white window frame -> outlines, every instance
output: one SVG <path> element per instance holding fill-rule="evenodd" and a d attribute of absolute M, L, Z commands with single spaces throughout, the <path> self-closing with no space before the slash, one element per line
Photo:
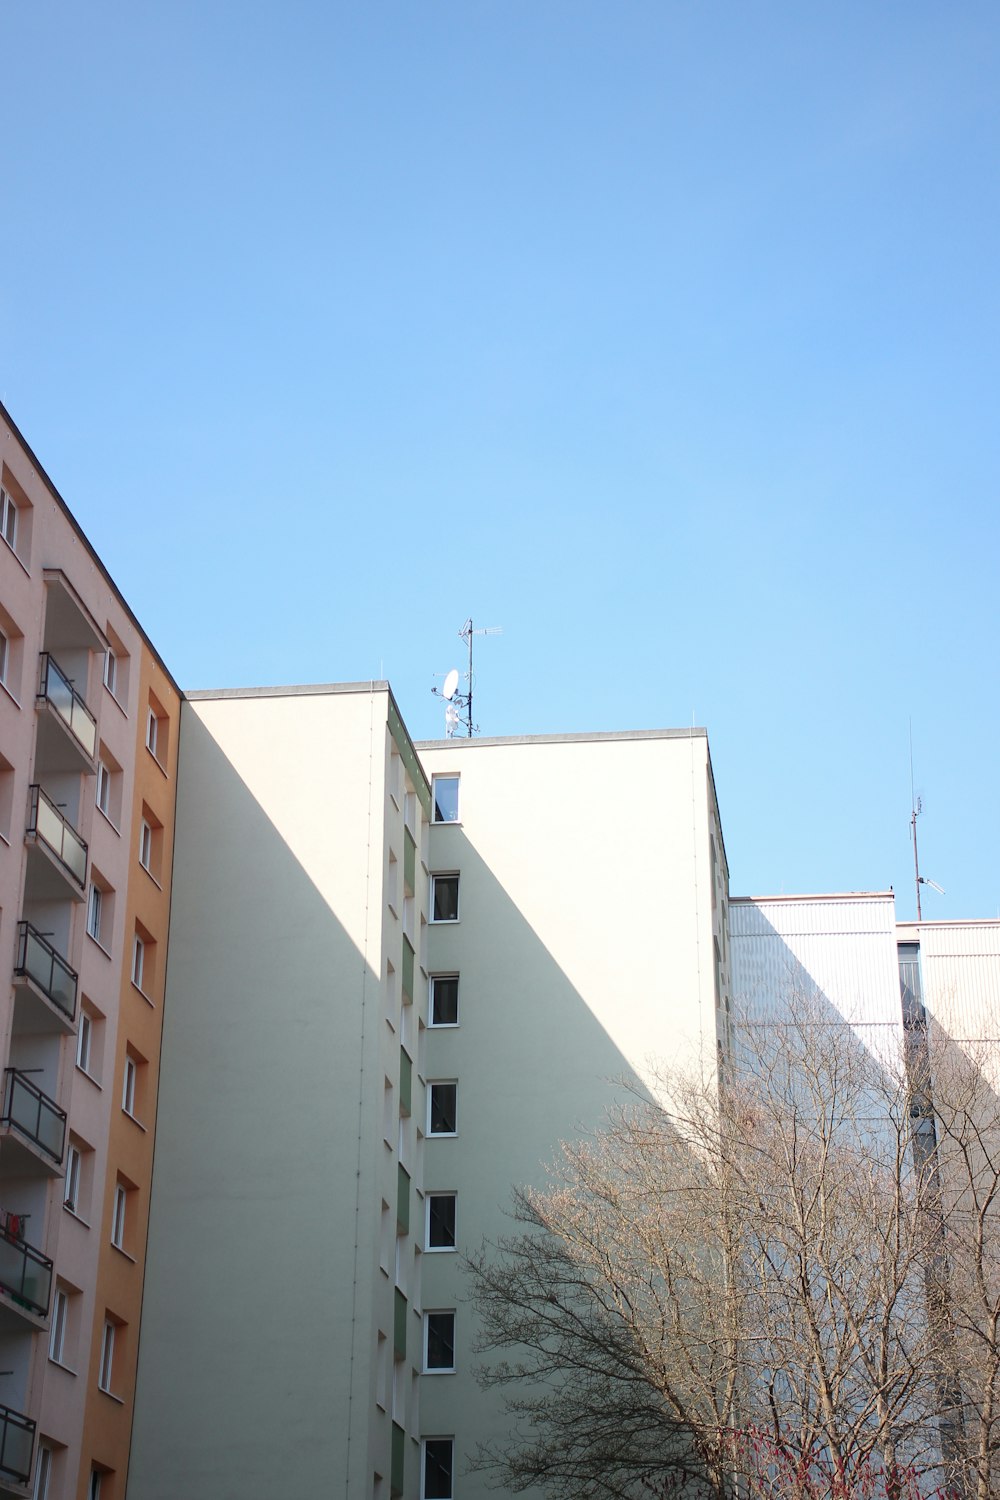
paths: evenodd
<path fill-rule="evenodd" d="M 86 928 L 88 933 L 96 942 L 101 943 L 101 935 L 103 891 L 97 884 L 92 882 L 90 888 L 88 899 Z"/>
<path fill-rule="evenodd" d="M 422 1373 L 431 1375 L 455 1374 L 455 1353 L 456 1309 L 432 1309 L 424 1312 L 423 1325 Z M 430 1317 L 450 1316 L 452 1324 L 452 1364 L 448 1366 L 430 1366 L 428 1356 Z"/>
<path fill-rule="evenodd" d="M 115 1325 L 107 1318 L 104 1323 L 98 1377 L 98 1387 L 102 1391 L 111 1395 L 114 1361 Z"/>
<path fill-rule="evenodd" d="M 61 1288 L 57 1288 L 53 1302 L 49 1347 L 49 1358 L 59 1364 L 63 1363 L 69 1303 L 68 1293 Z"/>
<path fill-rule="evenodd" d="M 98 763 L 96 789 L 96 806 L 110 821 L 111 770 L 102 758 Z"/>
<path fill-rule="evenodd" d="M 151 874 L 151 868 L 153 841 L 153 829 L 146 819 L 142 817 L 140 825 L 139 862 L 147 872 Z"/>
<path fill-rule="evenodd" d="M 53 1449 L 44 1443 L 40 1443 L 38 1449 L 32 1500 L 49 1500 L 49 1488 L 52 1471 L 53 1457 Z"/>
<path fill-rule="evenodd" d="M 135 1103 L 138 1069 L 136 1062 L 131 1055 L 126 1053 L 123 1077 L 122 1106 L 123 1111 L 135 1119 Z"/>
<path fill-rule="evenodd" d="M 133 984 L 141 991 L 143 991 L 143 980 L 146 944 L 137 932 L 133 940 L 133 945 L 131 979 Z"/>
<path fill-rule="evenodd" d="M 71 1144 L 68 1149 L 66 1171 L 64 1183 L 64 1205 L 72 1212 L 79 1216 L 79 1205 L 82 1162 L 81 1153 L 77 1147 Z"/>
<path fill-rule="evenodd" d="M 105 685 L 117 702 L 117 692 L 116 694 L 118 660 L 117 655 L 110 646 L 105 653 L 105 658 L 103 679 Z"/>
<path fill-rule="evenodd" d="M 429 1028 L 438 1029 L 456 1028 L 460 1023 L 460 977 L 458 973 L 442 973 L 430 975 L 430 987 L 428 1024 Z M 454 980 L 456 984 L 456 1021 L 439 1022 L 434 1019 L 435 1011 L 434 987 L 437 980 Z"/>
<path fill-rule="evenodd" d="M 10 644 L 8 635 L 4 630 L 0 629 L 0 685 L 6 686 L 9 662 L 10 658 Z"/>
<path fill-rule="evenodd" d="M 118 1249 L 124 1249 L 124 1241 L 127 1206 L 127 1191 L 123 1184 L 119 1182 L 115 1186 L 111 1232 L 111 1244 Z"/>
<path fill-rule="evenodd" d="M 18 507 L 6 490 L 0 487 L 0 535 L 14 553 L 17 554 L 17 533 Z"/>
<path fill-rule="evenodd" d="M 88 1493 L 88 1500 L 100 1500 L 103 1476 L 101 1471 L 92 1468 L 91 1472 L 90 1485 Z"/>
<path fill-rule="evenodd" d="M 458 1083 L 456 1079 L 437 1079 L 428 1080 L 426 1090 L 427 1106 L 426 1135 L 428 1139 L 448 1139 L 457 1136 L 457 1106 Z M 436 1131 L 432 1130 L 433 1110 L 433 1090 L 440 1086 L 453 1087 L 455 1091 L 455 1129 L 448 1131 Z"/>
<path fill-rule="evenodd" d="M 421 1500 L 427 1500 L 426 1481 L 427 1443 L 432 1442 L 438 1443 L 447 1442 L 451 1444 L 451 1478 L 450 1493 L 448 1497 L 442 1497 L 442 1500 L 453 1500 L 454 1490 L 455 1446 L 454 1437 L 448 1436 L 432 1436 L 421 1439 L 420 1492 Z"/>
<path fill-rule="evenodd" d="M 451 925 L 459 922 L 461 914 L 460 872 L 452 870 L 431 873 L 430 909 L 429 922 L 433 925 Z M 454 880 L 456 884 L 456 915 L 452 918 L 438 918 L 434 915 L 435 905 L 435 892 L 437 880 Z"/>
<path fill-rule="evenodd" d="M 146 739 L 146 746 L 155 758 L 157 758 L 158 726 L 158 718 L 154 709 L 150 706 L 147 710 Z"/>
<path fill-rule="evenodd" d="M 432 776 L 432 821 L 434 826 L 449 826 L 461 823 L 460 792 L 460 773 L 442 773 Z M 456 782 L 456 816 L 450 819 L 437 817 L 437 801 L 434 786 L 438 782 Z"/>
<path fill-rule="evenodd" d="M 90 1076 L 90 1059 L 93 1036 L 93 1021 L 91 1017 L 85 1010 L 81 1009 L 79 1021 L 79 1027 L 77 1039 L 77 1066 Z"/>
<path fill-rule="evenodd" d="M 457 1248 L 457 1192 L 427 1192 L 425 1198 L 425 1218 L 424 1253 L 435 1254 L 455 1253 Z M 438 1199 L 450 1199 L 455 1203 L 454 1230 L 454 1238 L 455 1242 L 450 1245 L 432 1245 L 430 1241 L 431 1217 L 431 1204 Z"/>

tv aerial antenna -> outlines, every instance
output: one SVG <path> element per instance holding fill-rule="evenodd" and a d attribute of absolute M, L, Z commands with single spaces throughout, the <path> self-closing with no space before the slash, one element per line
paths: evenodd
<path fill-rule="evenodd" d="M 911 818 L 910 822 L 914 861 L 917 920 L 922 922 L 921 886 L 928 885 L 942 895 L 947 894 L 937 882 L 920 874 L 917 835 L 917 819 L 923 812 L 922 800 L 921 796 L 914 796 L 913 787 L 912 726 L 911 723 L 910 735 Z"/>
<path fill-rule="evenodd" d="M 502 635 L 502 626 L 474 627 L 472 617 L 468 617 L 459 632 L 459 638 L 466 642 L 468 655 L 468 669 L 463 675 L 454 667 L 446 675 L 441 688 L 435 687 L 431 689 L 433 694 L 445 700 L 445 721 L 447 738 L 456 737 L 464 730 L 465 735 L 470 738 L 479 730 L 473 720 L 472 709 L 474 680 L 473 669 L 473 640 L 475 636 Z M 459 683 L 464 680 L 466 686 L 464 691 L 458 692 Z"/>

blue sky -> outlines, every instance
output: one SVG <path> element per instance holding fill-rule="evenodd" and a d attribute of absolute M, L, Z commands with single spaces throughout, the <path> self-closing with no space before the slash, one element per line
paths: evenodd
<path fill-rule="evenodd" d="M 464 617 L 505 628 L 477 652 L 477 721 L 493 734 L 706 724 L 710 736 L 735 892 L 897 888 L 900 914 L 913 915 L 908 726 L 912 718 L 923 867 L 949 894 L 926 896 L 926 916 L 998 916 L 997 675 L 1000 11 L 991 3 L 711 3 L 688 0 L 389 0 L 358 2 L 6 0 L 0 395 L 185 688 L 389 677 L 415 738 L 443 732 L 433 675 L 459 662 Z M 605 787 L 585 816 L 633 816 L 626 788 Z"/>

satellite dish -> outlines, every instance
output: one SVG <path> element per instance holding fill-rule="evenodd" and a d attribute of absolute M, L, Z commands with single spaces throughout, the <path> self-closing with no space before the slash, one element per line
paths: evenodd
<path fill-rule="evenodd" d="M 451 669 L 448 673 L 445 679 L 442 690 L 442 696 L 449 701 L 453 698 L 459 682 L 459 674 L 457 669 Z"/>

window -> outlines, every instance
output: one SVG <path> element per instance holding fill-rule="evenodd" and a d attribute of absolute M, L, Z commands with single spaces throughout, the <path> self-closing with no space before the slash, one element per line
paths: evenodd
<path fill-rule="evenodd" d="M 458 920 L 459 875 L 455 873 L 431 875 L 432 893 L 432 922 L 449 922 Z"/>
<path fill-rule="evenodd" d="M 64 1202 L 66 1207 L 75 1213 L 79 1212 L 80 1185 L 81 1179 L 81 1154 L 77 1147 L 70 1145 L 67 1156 L 64 1196 Z"/>
<path fill-rule="evenodd" d="M 459 821 L 459 775 L 454 775 L 432 777 L 433 803 L 433 822 L 438 823 L 455 823 Z"/>
<path fill-rule="evenodd" d="M 102 759 L 98 765 L 96 791 L 96 805 L 105 816 L 110 816 L 111 772 L 109 766 Z"/>
<path fill-rule="evenodd" d="M 125 1226 L 127 1199 L 127 1190 L 120 1181 L 115 1188 L 112 1219 L 111 1241 L 114 1246 L 120 1249 L 124 1247 Z"/>
<path fill-rule="evenodd" d="M 87 931 L 90 936 L 100 943 L 101 939 L 102 923 L 103 891 L 95 884 L 91 884 L 88 902 L 87 923 Z"/>
<path fill-rule="evenodd" d="M 134 937 L 133 948 L 132 968 L 131 979 L 138 989 L 142 990 L 145 959 L 145 943 L 137 933 Z"/>
<path fill-rule="evenodd" d="M 6 633 L 0 630 L 0 684 L 6 686 L 9 655 L 9 642 Z"/>
<path fill-rule="evenodd" d="M 141 864 L 148 872 L 151 868 L 153 835 L 151 825 L 143 818 L 140 824 L 139 859 Z"/>
<path fill-rule="evenodd" d="M 139 860 L 144 869 L 158 882 L 160 877 L 161 867 L 163 827 L 149 805 L 143 802 L 142 806 L 139 836 Z"/>
<path fill-rule="evenodd" d="M 85 1072 L 90 1073 L 90 1059 L 93 1030 L 92 1020 L 89 1014 L 81 1010 L 79 1028 L 77 1040 L 77 1065 Z"/>
<path fill-rule="evenodd" d="M 451 1373 L 455 1368 L 455 1310 L 425 1312 L 424 1323 L 424 1372 Z"/>
<path fill-rule="evenodd" d="M 422 1500 L 453 1500 L 453 1461 L 454 1439 L 450 1438 L 425 1438 L 423 1445 L 422 1485 L 421 1493 Z"/>
<path fill-rule="evenodd" d="M 58 1363 L 63 1362 L 69 1302 L 67 1292 L 60 1288 L 55 1293 L 50 1331 L 49 1358 Z"/>
<path fill-rule="evenodd" d="M 109 647 L 105 655 L 104 674 L 104 683 L 113 696 L 117 697 L 118 659 L 114 650 Z"/>
<path fill-rule="evenodd" d="M 457 1134 L 457 1082 L 431 1082 L 428 1091 L 428 1134 L 434 1136 Z"/>
<path fill-rule="evenodd" d="M 433 1027 L 454 1026 L 458 1025 L 458 1001 L 459 979 L 458 975 L 433 975 L 430 982 L 430 1017 L 429 1024 Z"/>
<path fill-rule="evenodd" d="M 87 1500 L 101 1500 L 102 1478 L 102 1472 L 96 1469 L 92 1469 L 89 1486 Z"/>
<path fill-rule="evenodd" d="M 123 1080 L 122 1109 L 128 1114 L 135 1117 L 138 1068 L 135 1059 L 130 1055 L 126 1055 Z"/>
<path fill-rule="evenodd" d="M 150 694 L 147 708 L 146 727 L 146 745 L 161 767 L 166 765 L 168 753 L 169 720 L 165 711 L 154 695 Z"/>
<path fill-rule="evenodd" d="M 49 1500 L 53 1463 L 53 1450 L 44 1444 L 39 1444 L 35 1475 L 35 1484 L 31 1500 Z"/>
<path fill-rule="evenodd" d="M 128 696 L 129 670 L 129 654 L 121 639 L 112 627 L 109 620 L 105 630 L 108 646 L 104 661 L 104 681 L 105 685 L 120 707 L 124 709 Z"/>
<path fill-rule="evenodd" d="M 427 1225 L 426 1248 L 430 1251 L 439 1251 L 454 1250 L 456 1246 L 456 1194 L 429 1194 L 427 1198 Z"/>
<path fill-rule="evenodd" d="M 0 534 L 12 550 L 16 551 L 17 529 L 17 508 L 7 491 L 0 486 Z"/>
<path fill-rule="evenodd" d="M 104 1326 L 100 1356 L 98 1385 L 102 1391 L 110 1393 L 112 1389 L 115 1337 L 115 1326 L 110 1320 L 106 1320 Z"/>

